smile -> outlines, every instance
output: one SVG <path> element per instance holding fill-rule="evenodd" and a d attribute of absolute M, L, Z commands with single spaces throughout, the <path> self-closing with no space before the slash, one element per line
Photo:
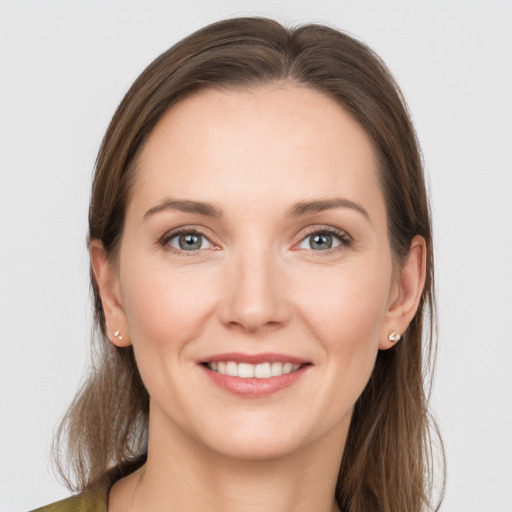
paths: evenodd
<path fill-rule="evenodd" d="M 228 354 L 219 354 L 207 358 L 201 362 L 200 366 L 212 382 L 224 390 L 236 395 L 248 398 L 262 398 L 294 385 L 300 381 L 309 371 L 313 365 L 309 361 L 289 355 L 270 353 L 249 355 L 249 354 L 232 353 Z"/>
<path fill-rule="evenodd" d="M 273 377 L 277 377 L 291 373 L 298 370 L 302 365 L 289 362 L 265 362 L 257 364 L 253 364 L 242 362 L 238 363 L 233 361 L 215 362 L 206 363 L 207 368 L 220 374 L 246 379 L 250 378 L 265 379 Z"/>

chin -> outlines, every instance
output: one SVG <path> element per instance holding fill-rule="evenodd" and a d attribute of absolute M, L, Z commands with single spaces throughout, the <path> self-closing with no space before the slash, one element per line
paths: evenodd
<path fill-rule="evenodd" d="M 274 460 L 288 456 L 299 450 L 306 442 L 287 435 L 284 431 L 279 432 L 274 429 L 273 431 L 263 432 L 256 436 L 251 436 L 241 433 L 234 433 L 231 435 L 226 435 L 224 439 L 220 439 L 216 442 L 211 444 L 211 448 L 218 454 L 227 458 L 240 460 L 263 461 Z"/>
<path fill-rule="evenodd" d="M 238 419 L 227 423 L 223 421 L 216 425 L 210 424 L 208 430 L 197 433 L 196 439 L 215 453 L 228 458 L 243 460 L 259 460 L 263 461 L 283 458 L 313 447 L 316 441 L 323 437 L 330 431 L 338 430 L 336 426 L 324 424 L 320 421 L 315 422 L 308 418 L 293 417 L 288 414 L 270 415 L 261 415 L 239 412 Z"/>

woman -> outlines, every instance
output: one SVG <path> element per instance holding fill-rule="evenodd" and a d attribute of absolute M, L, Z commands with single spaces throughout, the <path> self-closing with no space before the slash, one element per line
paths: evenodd
<path fill-rule="evenodd" d="M 175 511 L 190 510 L 418 511 L 429 509 L 432 478 L 430 432 L 423 371 L 433 351 L 430 336 L 422 340 L 425 313 L 432 328 L 434 291 L 430 218 L 418 145 L 401 93 L 384 65 L 366 46 L 330 28 L 311 25 L 288 30 L 270 19 L 248 18 L 219 22 L 193 34 L 156 59 L 135 82 L 117 110 L 100 149 L 89 211 L 91 270 L 99 349 L 92 373 L 68 411 L 57 440 L 68 445 L 69 465 L 61 464 L 62 473 L 79 495 L 41 510 Z"/>

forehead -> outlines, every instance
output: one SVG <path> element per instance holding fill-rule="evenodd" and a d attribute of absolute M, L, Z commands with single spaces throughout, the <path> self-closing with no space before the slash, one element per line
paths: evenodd
<path fill-rule="evenodd" d="M 277 83 L 251 90 L 203 90 L 179 102 L 164 115 L 151 133 L 139 158 L 132 194 L 133 206 L 152 207 L 151 203 L 166 196 L 223 203 L 242 198 L 245 205 L 264 202 L 268 205 L 278 199 L 285 208 L 287 202 L 342 195 L 347 195 L 360 202 L 366 194 L 365 202 L 379 204 L 383 201 L 378 185 L 375 153 L 370 139 L 357 122 L 335 101 L 314 90 L 289 84 Z"/>

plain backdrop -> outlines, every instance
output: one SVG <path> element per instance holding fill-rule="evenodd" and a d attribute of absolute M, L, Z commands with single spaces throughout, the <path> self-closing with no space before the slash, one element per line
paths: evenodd
<path fill-rule="evenodd" d="M 182 37 L 208 23 L 237 15 L 265 15 L 289 24 L 310 21 L 324 22 L 358 36 L 381 55 L 397 78 L 408 101 L 422 146 L 430 182 L 435 228 L 440 324 L 438 368 L 432 403 L 445 441 L 448 466 L 447 494 L 442 512 L 512 512 L 512 296 L 512 68 L 512 1 L 384 1 L 274 0 L 100 1 L 0 0 L 0 455 L 0 512 L 22 512 L 67 496 L 69 492 L 57 483 L 48 463 L 53 429 L 86 370 L 89 338 L 88 259 L 85 241 L 90 180 L 97 150 L 113 111 L 134 79 L 150 61 Z"/>

